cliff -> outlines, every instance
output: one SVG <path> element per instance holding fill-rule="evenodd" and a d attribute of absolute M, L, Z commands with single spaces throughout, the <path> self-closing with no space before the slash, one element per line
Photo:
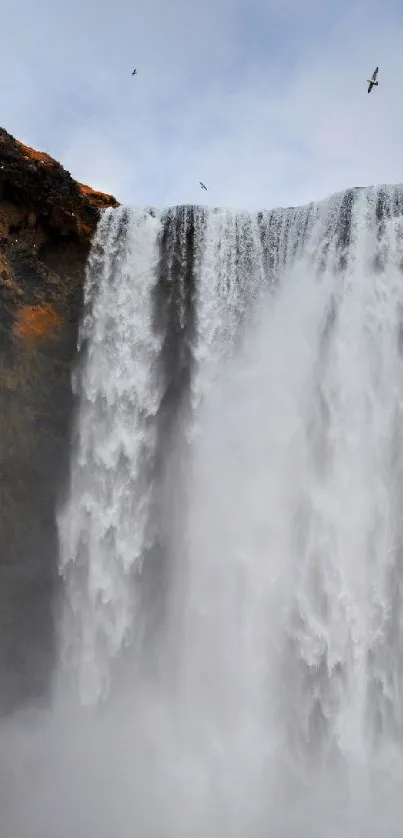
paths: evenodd
<path fill-rule="evenodd" d="M 69 435 L 72 412 L 71 367 L 75 354 L 85 266 L 92 236 L 102 208 L 119 205 L 116 199 L 76 182 L 62 166 L 46 154 L 29 148 L 0 128 L 0 534 L 0 712 L 12 710 L 22 701 L 44 697 L 54 650 L 55 634 L 52 610 L 58 578 L 55 513 L 68 466 Z"/>

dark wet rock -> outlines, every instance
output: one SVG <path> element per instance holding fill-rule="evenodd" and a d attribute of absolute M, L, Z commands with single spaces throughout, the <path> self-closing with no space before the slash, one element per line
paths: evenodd
<path fill-rule="evenodd" d="M 47 155 L 28 148 L 0 128 L 0 713 L 12 711 L 22 704 L 46 696 L 55 648 L 53 605 L 58 582 L 55 513 L 68 470 L 69 435 L 72 416 L 71 367 L 75 356 L 86 260 L 101 209 L 118 205 L 116 199 L 77 183 L 63 167 Z"/>

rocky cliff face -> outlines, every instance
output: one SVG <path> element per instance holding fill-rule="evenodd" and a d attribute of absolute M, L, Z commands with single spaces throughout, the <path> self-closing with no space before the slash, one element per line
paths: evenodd
<path fill-rule="evenodd" d="M 119 203 L 111 196 L 102 194 L 74 181 L 63 167 L 46 154 L 29 149 L 0 128 L 0 584 L 0 713 L 11 710 L 24 701 L 45 695 L 54 648 L 54 626 L 52 607 L 57 579 L 57 537 L 55 525 L 55 512 L 67 467 L 68 442 L 72 412 L 71 367 L 75 352 L 85 267 L 92 236 L 102 209 Z"/>

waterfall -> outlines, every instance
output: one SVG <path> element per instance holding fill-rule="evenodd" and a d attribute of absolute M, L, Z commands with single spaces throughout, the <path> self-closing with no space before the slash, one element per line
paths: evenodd
<path fill-rule="evenodd" d="M 63 636 L 64 654 L 68 661 L 74 660 L 78 668 L 82 701 L 100 697 L 108 680 L 108 663 L 131 637 L 136 613 L 136 576 L 140 573 L 144 553 L 151 539 L 149 512 L 150 508 L 152 462 L 156 446 L 156 418 L 161 400 L 156 364 L 161 351 L 161 338 L 153 327 L 152 302 L 157 276 L 159 223 L 150 214 L 123 210 L 113 213 L 106 212 L 99 226 L 89 262 L 85 295 L 85 313 L 80 332 L 79 347 L 85 355 L 74 382 L 79 397 L 79 413 L 71 472 L 70 498 L 60 518 L 61 546 L 61 571 L 66 580 L 69 607 Z"/>
<path fill-rule="evenodd" d="M 307 207 L 248 213 L 190 207 L 106 210 L 100 222 L 88 264 L 78 360 L 74 378 L 77 408 L 67 500 L 59 511 L 60 567 L 64 588 L 54 706 L 44 742 L 38 784 L 37 798 L 28 807 L 37 831 L 20 831 L 21 838 L 61 836 L 172 838 L 275 836 L 281 838 L 401 835 L 400 779 L 403 775 L 403 276 L 403 187 L 384 187 L 347 191 Z M 13 825 L 28 819 L 19 813 Z"/>

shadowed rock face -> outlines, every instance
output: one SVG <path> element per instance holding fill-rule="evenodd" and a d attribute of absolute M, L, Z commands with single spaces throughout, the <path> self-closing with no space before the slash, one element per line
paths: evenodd
<path fill-rule="evenodd" d="M 57 542 L 55 510 L 68 468 L 68 443 L 72 411 L 71 366 L 75 353 L 85 267 L 91 239 L 102 208 L 119 205 L 115 199 L 79 184 L 51 157 L 27 148 L 0 128 L 0 713 L 10 712 L 22 703 L 45 697 L 54 651 L 55 638 L 52 605 L 57 584 Z"/>

